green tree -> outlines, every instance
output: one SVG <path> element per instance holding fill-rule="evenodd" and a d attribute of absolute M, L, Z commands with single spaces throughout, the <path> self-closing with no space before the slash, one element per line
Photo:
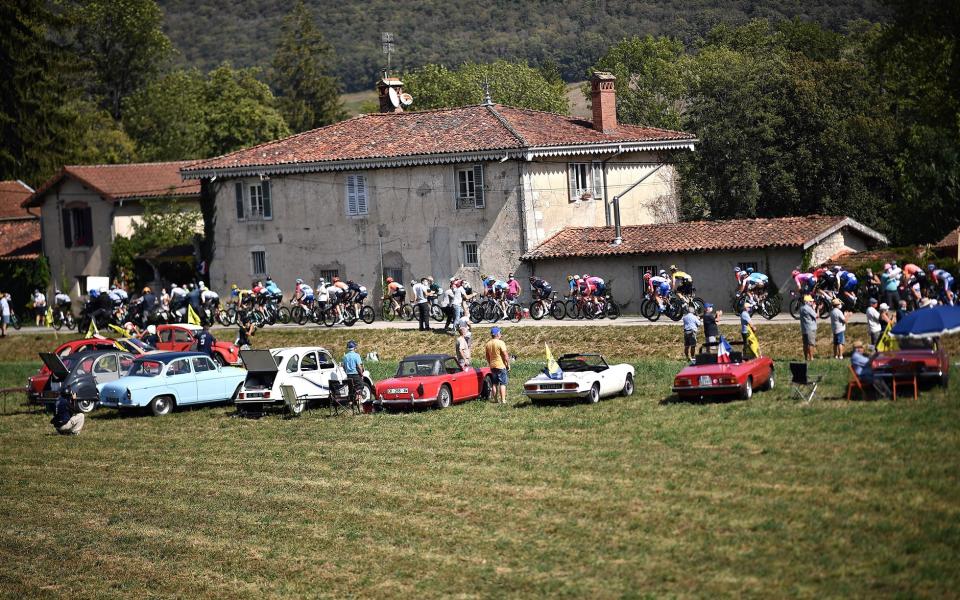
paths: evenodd
<path fill-rule="evenodd" d="M 218 155 L 289 135 L 290 131 L 283 117 L 277 109 L 275 99 L 268 86 L 257 78 L 259 69 L 234 69 L 227 63 L 208 74 L 201 97 L 204 108 L 204 118 L 207 129 L 207 155 Z"/>
<path fill-rule="evenodd" d="M 431 64 L 403 74 L 404 87 L 414 97 L 413 110 L 422 110 L 460 106 L 483 103 L 485 95 L 485 85 L 489 85 L 490 94 L 494 102 L 507 105 L 565 114 L 570 113 L 563 81 L 552 78 L 548 80 L 541 71 L 526 64 L 498 60 L 488 64 L 466 63 L 456 70 L 451 70 L 441 65 Z"/>
<path fill-rule="evenodd" d="M 90 81 L 92 95 L 103 99 L 105 107 L 116 120 L 121 118 L 123 99 L 143 86 L 158 74 L 172 54 L 172 45 L 162 30 L 163 14 L 155 0 L 81 0 L 72 6 L 72 16 L 76 24 L 75 44 L 78 52 L 90 65 L 95 75 Z"/>
<path fill-rule="evenodd" d="M 290 14 L 285 18 L 280 40 L 273 58 L 268 80 L 277 97 L 277 106 L 292 131 L 300 132 L 316 128 L 342 120 L 347 116 L 340 98 L 341 87 L 337 78 L 329 74 L 337 60 L 332 47 L 328 44 L 315 24 L 313 14 L 303 1 L 299 0 Z"/>
<path fill-rule="evenodd" d="M 202 219 L 199 211 L 185 209 L 176 202 L 174 198 L 163 198 L 145 202 L 142 220 L 133 224 L 133 231 L 129 237 L 119 236 L 114 240 L 111 250 L 111 271 L 114 276 L 122 270 L 129 274 L 135 273 L 134 260 L 145 253 L 154 250 L 163 250 L 191 243 L 201 229 Z"/>

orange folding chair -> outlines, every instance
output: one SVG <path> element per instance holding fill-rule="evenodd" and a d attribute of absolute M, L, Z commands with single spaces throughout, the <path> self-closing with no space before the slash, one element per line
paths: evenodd
<path fill-rule="evenodd" d="M 862 399 L 866 399 L 866 392 L 858 376 L 852 366 L 848 364 L 848 369 L 849 369 L 851 378 L 848 382 L 846 400 L 851 400 L 853 390 L 858 388 Z"/>

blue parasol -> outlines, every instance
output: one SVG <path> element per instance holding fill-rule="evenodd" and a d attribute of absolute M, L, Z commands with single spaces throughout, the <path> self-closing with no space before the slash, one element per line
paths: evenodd
<path fill-rule="evenodd" d="M 932 307 L 919 309 L 908 314 L 892 328 L 891 334 L 897 337 L 918 338 L 933 337 L 960 332 L 960 306 L 951 306 L 939 305 Z"/>

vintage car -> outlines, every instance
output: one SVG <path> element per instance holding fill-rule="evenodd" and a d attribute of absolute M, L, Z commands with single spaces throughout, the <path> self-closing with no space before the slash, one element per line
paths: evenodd
<path fill-rule="evenodd" d="M 182 324 L 162 324 L 157 326 L 157 331 L 160 341 L 157 345 L 157 350 L 170 351 L 190 351 L 196 349 L 196 339 L 202 327 L 198 325 Z M 239 347 L 229 341 L 215 341 L 213 348 L 213 359 L 221 366 L 229 365 L 240 366 Z"/>
<path fill-rule="evenodd" d="M 493 390 L 493 379 L 488 368 L 469 368 L 465 371 L 460 368 L 456 358 L 443 354 L 409 355 L 400 361 L 395 376 L 377 383 L 376 388 L 377 401 L 385 408 L 394 407 L 432 406 L 442 408 L 476 398 L 488 398 Z"/>
<path fill-rule="evenodd" d="M 950 360 L 938 338 L 900 338 L 898 350 L 878 353 L 871 358 L 871 365 L 875 378 L 888 381 L 895 375 L 899 378 L 916 376 L 919 384 L 947 386 L 949 379 Z"/>
<path fill-rule="evenodd" d="M 115 349 L 104 351 L 84 351 L 77 353 L 69 353 L 62 358 L 53 353 L 40 353 L 41 359 L 49 370 L 50 375 L 46 384 L 40 395 L 40 400 L 46 404 L 53 404 L 62 396 L 74 397 L 78 410 L 84 413 L 92 411 L 97 405 L 100 389 L 107 383 L 120 379 L 130 368 L 135 355 Z"/>
<path fill-rule="evenodd" d="M 547 402 L 564 401 L 585 401 L 596 404 L 601 398 L 618 395 L 631 396 L 634 390 L 634 366 L 627 364 L 608 364 L 601 354 L 563 354 L 557 361 L 563 375 L 558 379 L 551 378 L 545 371 L 524 383 L 524 392 L 533 404 L 539 405 Z"/>
<path fill-rule="evenodd" d="M 329 351 L 321 347 L 289 347 L 266 350 L 244 350 L 240 352 L 241 359 L 247 370 L 247 376 L 235 401 L 238 411 L 260 411 L 269 405 L 284 406 L 284 401 L 280 389 L 280 385 L 291 385 L 299 401 L 292 405 L 292 411 L 298 415 L 310 402 L 327 402 L 331 393 L 331 382 L 340 388 L 336 391 L 345 395 L 346 375 L 343 369 L 334 359 Z M 368 371 L 363 372 L 364 385 L 363 401 L 368 402 L 373 396 L 373 383 Z"/>
<path fill-rule="evenodd" d="M 674 380 L 673 391 L 681 399 L 696 399 L 706 397 L 738 396 L 743 399 L 751 398 L 755 389 L 769 390 L 775 386 L 774 364 L 771 358 L 763 356 L 751 359 L 744 359 L 741 351 L 731 351 L 726 362 L 716 352 L 716 344 L 705 344 L 700 350 L 694 363 L 682 369 Z M 729 342 L 734 348 L 742 346 L 742 342 Z"/>
<path fill-rule="evenodd" d="M 92 350 L 98 350 L 102 351 L 116 349 L 116 340 L 100 337 L 71 340 L 66 342 L 56 348 L 52 354 L 63 358 L 75 353 Z M 28 378 L 27 389 L 28 402 L 40 402 L 40 395 L 47 385 L 51 371 L 44 363 L 37 373 Z M 137 355 L 141 352 L 133 352 Z M 133 349 L 125 348 L 131 351 Z"/>
<path fill-rule="evenodd" d="M 239 368 L 218 365 L 206 354 L 195 352 L 156 352 L 136 358 L 125 376 L 104 386 L 100 394 L 101 406 L 123 409 L 148 407 L 154 416 L 166 415 L 178 406 L 194 405 L 229 401 L 237 395 L 246 375 L 246 371 Z"/>

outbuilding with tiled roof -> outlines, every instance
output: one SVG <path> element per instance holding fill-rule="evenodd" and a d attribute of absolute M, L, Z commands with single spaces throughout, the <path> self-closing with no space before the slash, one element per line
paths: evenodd
<path fill-rule="evenodd" d="M 613 283 L 615 299 L 636 311 L 643 296 L 644 273 L 668 270 L 673 265 L 692 276 L 699 296 L 722 307 L 728 307 L 735 292 L 734 267 L 753 268 L 768 275 L 777 287 L 785 293 L 793 286 L 791 273 L 794 268 L 821 264 L 831 257 L 846 252 L 857 252 L 887 244 L 888 240 L 884 235 L 847 216 L 812 216 L 681 222 L 621 227 L 619 240 L 614 227 L 570 227 L 562 229 L 522 256 L 533 272 L 549 281 L 565 282 L 568 274 L 592 274 Z"/>

